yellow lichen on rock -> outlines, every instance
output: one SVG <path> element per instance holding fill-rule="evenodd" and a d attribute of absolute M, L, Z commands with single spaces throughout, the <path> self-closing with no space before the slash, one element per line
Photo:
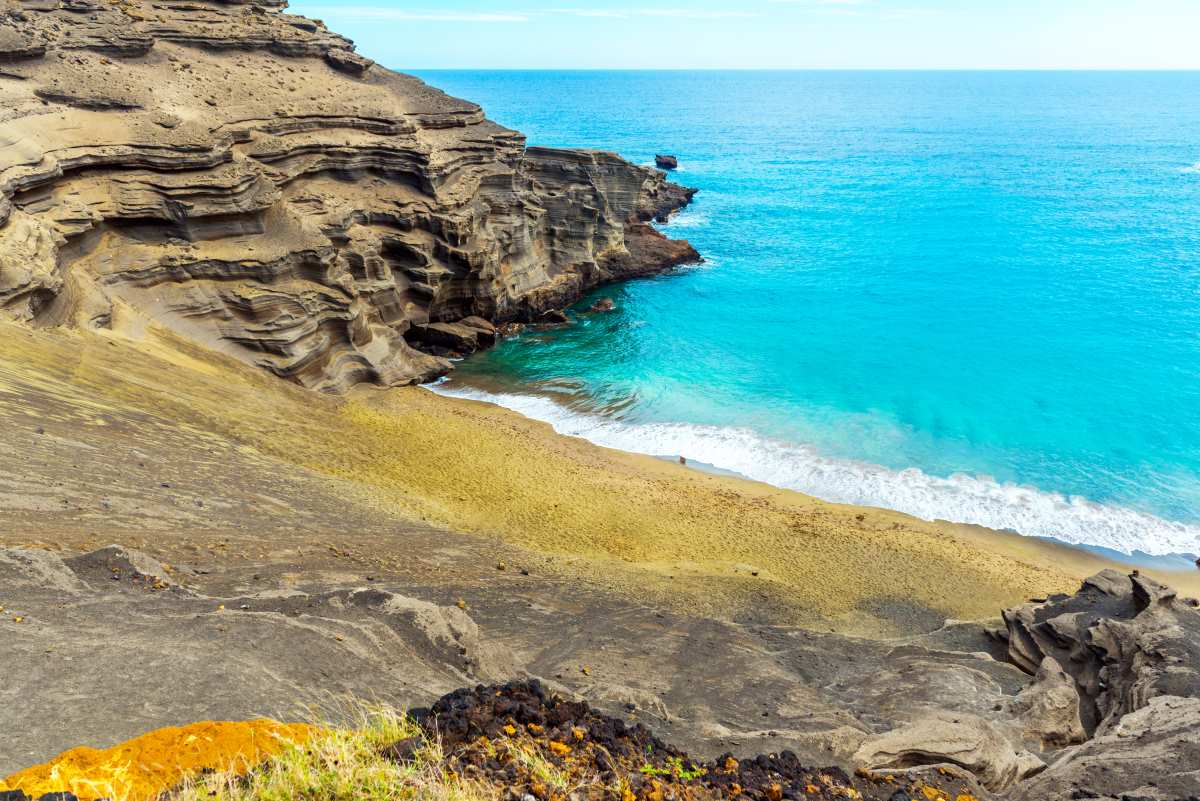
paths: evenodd
<path fill-rule="evenodd" d="M 95 801 L 102 798 L 118 801 L 146 801 L 178 785 L 190 776 L 204 770 L 242 772 L 254 767 L 290 745 L 306 741 L 315 730 L 304 724 L 283 724 L 266 720 L 245 722 L 202 722 L 179 728 L 160 729 L 106 750 L 82 747 L 65 752 L 49 762 L 27 769 L 0 781 L 0 790 L 19 790 L 33 798 L 55 792 L 71 792 L 82 801 Z"/>

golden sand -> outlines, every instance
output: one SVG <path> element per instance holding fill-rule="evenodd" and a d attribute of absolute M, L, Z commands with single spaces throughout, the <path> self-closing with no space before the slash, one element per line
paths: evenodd
<path fill-rule="evenodd" d="M 771 608 L 774 618 L 868 634 L 905 634 L 904 623 L 878 610 L 897 601 L 952 618 L 983 618 L 1030 597 L 1075 590 L 1080 579 L 1114 563 L 1074 548 L 973 527 L 920 521 L 899 513 L 831 504 L 757 483 L 699 472 L 657 459 L 600 448 L 582 440 L 559 436 L 548 426 L 489 405 L 440 397 L 419 388 L 395 390 L 361 389 L 345 399 L 316 395 L 185 343 L 151 338 L 137 343 L 70 331 L 42 332 L 0 322 L 0 393 L 5 392 L 5 374 L 19 375 L 66 399 L 82 413 L 128 413 L 225 438 L 264 460 L 267 469 L 310 472 L 337 480 L 348 504 L 366 504 L 401 519 L 422 520 L 454 530 L 492 535 L 544 555 L 560 576 L 584 576 L 635 595 L 673 602 L 690 611 L 731 617 Z M 1191 594 L 1200 590 L 1198 574 L 1147 571 Z"/>
<path fill-rule="evenodd" d="M 164 728 L 106 750 L 83 747 L 65 752 L 49 762 L 27 769 L 0 781 L 0 790 L 20 790 L 34 799 L 48 793 L 70 792 L 82 801 L 109 799 L 116 801 L 148 801 L 202 771 L 243 773 L 293 744 L 304 742 L 314 733 L 310 727 L 300 724 L 288 725 L 265 720 L 246 722 L 202 722 L 179 728 Z"/>

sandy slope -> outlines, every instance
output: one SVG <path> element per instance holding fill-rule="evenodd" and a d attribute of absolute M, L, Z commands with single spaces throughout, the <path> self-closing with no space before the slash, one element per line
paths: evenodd
<path fill-rule="evenodd" d="M 0 322 L 0 422 L 7 431 L 0 451 L 1 546 L 37 542 L 68 547 L 98 546 L 111 541 L 152 546 L 162 559 L 179 559 L 200 548 L 274 535 L 295 541 L 353 543 L 357 519 L 387 520 L 497 536 L 511 544 L 543 555 L 556 574 L 590 578 L 635 596 L 721 617 L 823 625 L 864 634 L 892 634 L 936 627 L 942 617 L 982 618 L 1025 598 L 1074 589 L 1080 579 L 1108 563 L 1077 550 L 968 527 L 926 523 L 895 513 L 827 504 L 801 495 L 593 446 L 501 409 L 439 397 L 420 389 L 362 390 L 346 399 L 316 395 L 179 342 L 150 335 L 137 344 L 77 332 L 36 330 Z M 1189 594 L 1200 588 L 1200 575 L 1162 575 Z"/>

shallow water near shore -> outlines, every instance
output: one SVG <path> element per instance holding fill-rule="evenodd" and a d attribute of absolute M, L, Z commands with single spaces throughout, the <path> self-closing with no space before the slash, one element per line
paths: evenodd
<path fill-rule="evenodd" d="M 646 164 L 660 151 L 680 156 L 679 182 L 702 189 L 695 205 L 666 228 L 670 235 L 689 238 L 709 261 L 699 267 L 598 292 L 616 299 L 616 312 L 580 316 L 570 329 L 525 334 L 463 364 L 438 391 L 497 402 L 603 445 L 657 455 L 680 455 L 817 497 L 1147 554 L 1200 553 L 1200 227 L 1198 74 L 1126 73 L 523 73 L 431 72 L 429 83 L 481 103 L 492 118 L 527 133 L 531 144 L 607 148 Z"/>

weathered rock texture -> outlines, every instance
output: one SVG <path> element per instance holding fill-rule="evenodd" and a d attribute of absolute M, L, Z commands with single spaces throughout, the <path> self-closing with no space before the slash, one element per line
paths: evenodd
<path fill-rule="evenodd" d="M 1057 753 L 1044 773 L 1020 787 L 1013 797 L 1028 801 L 1056 801 L 1074 798 L 1128 798 L 1167 799 L 1200 797 L 1200 611 L 1178 598 L 1174 591 L 1144 576 L 1107 570 L 1087 580 L 1075 596 L 1058 596 L 1004 612 L 1005 630 L 994 633 L 1015 665 L 1036 674 L 1036 682 L 1020 694 L 1012 707 L 1047 747 L 1088 740 Z"/>
<path fill-rule="evenodd" d="M 641 275 L 699 259 L 688 243 L 668 240 L 648 225 L 687 204 L 693 192 L 666 182 L 664 175 L 601 152 L 525 148 L 524 137 L 487 120 L 480 108 L 375 65 L 321 23 L 281 13 L 282 0 L 0 0 L 0 310 L 35 324 L 111 328 L 137 335 L 150 320 L 312 388 L 335 391 L 362 381 L 395 386 L 430 378 L 449 370 L 443 342 L 425 326 L 478 317 L 490 322 L 533 320 L 571 303 L 598 283 Z"/>
<path fill-rule="evenodd" d="M 35 764 L 81 742 L 106 746 L 151 729 L 199 720 L 293 715 L 297 706 L 352 694 L 420 707 L 456 686 L 536 675 L 577 693 L 602 709 L 634 716 L 707 759 L 731 749 L 737 756 L 792 749 L 805 764 L 837 764 L 902 790 L 922 781 L 959 787 L 975 797 L 1025 801 L 1193 799 L 1200 791 L 1200 698 L 1150 690 L 1147 701 L 1081 744 L 1062 745 L 1078 733 L 1062 718 L 1071 666 L 1060 673 L 1042 664 L 1035 680 L 988 648 L 984 625 L 960 623 L 902 642 L 880 642 L 778 626 L 677 616 L 582 583 L 560 582 L 495 568 L 498 556 L 517 566 L 527 557 L 482 538 L 447 539 L 443 531 L 380 526 L 369 517 L 352 519 L 364 532 L 353 553 L 286 542 L 255 525 L 250 540 L 271 543 L 272 555 L 237 554 L 231 561 L 196 547 L 193 561 L 169 564 L 127 547 L 109 547 L 78 554 L 0 547 L 1 632 L 0 675 L 19 677 L 0 686 L 0 727 L 21 736 L 0 739 L 0 775 Z M 1182 603 L 1170 609 L 1169 641 L 1193 636 L 1200 613 Z M 1135 618 L 1137 647 L 1116 658 L 1125 671 L 1140 672 L 1126 657 L 1149 647 L 1146 609 Z M 1120 574 L 1092 579 L 1071 602 L 1080 602 Z M 397 552 L 402 555 L 390 567 L 371 554 Z M 1172 664 L 1181 677 L 1197 669 L 1194 662 Z M 1094 625 L 1107 628 L 1117 620 L 1104 615 Z"/>
<path fill-rule="evenodd" d="M 944 638 L 947 651 L 920 653 L 919 662 L 876 670 L 874 681 L 881 713 L 891 712 L 893 704 L 903 707 L 891 727 L 862 741 L 852 761 L 873 770 L 912 774 L 912 770 L 967 771 L 987 789 L 1018 801 L 1066 801 L 1070 799 L 1150 799 L 1157 801 L 1200 798 L 1200 609 L 1149 577 L 1106 570 L 1086 580 L 1076 594 L 1037 600 L 1003 613 L 1004 628 L 988 632 L 996 647 L 990 655 L 1029 674 L 1014 693 L 1008 678 L 991 666 L 986 675 L 977 667 L 974 674 L 947 672 L 962 657 L 954 652 L 971 647 L 971 626 L 949 626 L 930 638 Z M 914 684 L 911 675 L 919 664 L 922 675 Z M 870 690 L 863 688 L 861 702 L 871 701 Z"/>
<path fill-rule="evenodd" d="M 1047 658 L 1074 680 L 1078 693 L 1083 728 L 1090 734 L 1105 734 L 1120 722 L 1123 716 L 1146 706 L 1152 698 L 1165 695 L 1200 697 L 1200 612 L 1179 600 L 1175 592 L 1144 576 L 1107 570 L 1087 580 L 1076 596 L 1056 596 L 1043 603 L 1032 603 L 1004 612 L 1006 630 L 996 634 L 1006 645 L 1010 661 L 1028 672 L 1043 674 Z"/>

